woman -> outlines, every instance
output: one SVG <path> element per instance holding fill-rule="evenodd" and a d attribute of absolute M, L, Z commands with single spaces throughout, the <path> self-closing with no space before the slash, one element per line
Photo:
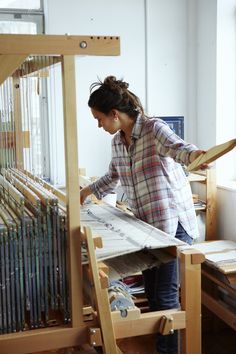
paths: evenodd
<path fill-rule="evenodd" d="M 190 186 L 180 163 L 188 165 L 203 152 L 193 145 L 185 142 L 173 132 L 165 122 L 158 118 L 150 118 L 145 115 L 143 108 L 138 97 L 128 90 L 128 84 L 122 80 L 116 80 L 114 76 L 109 76 L 102 82 L 94 83 L 91 87 L 90 97 L 88 103 L 93 116 L 98 121 L 98 126 L 114 136 L 112 140 L 112 157 L 108 172 L 95 182 L 81 190 L 81 204 L 83 204 L 86 197 L 93 193 L 100 199 L 107 194 L 113 191 L 119 180 L 127 197 L 129 206 L 136 217 L 179 239 L 191 244 L 193 239 L 198 237 L 197 223 Z M 178 295 L 177 262 L 175 260 L 156 268 L 149 269 L 143 272 L 145 289 L 151 310 L 161 310 L 179 307 Z M 168 336 L 157 335 L 157 350 L 159 354 L 167 353 L 171 354 L 178 353 L 178 347 L 177 330 Z"/>

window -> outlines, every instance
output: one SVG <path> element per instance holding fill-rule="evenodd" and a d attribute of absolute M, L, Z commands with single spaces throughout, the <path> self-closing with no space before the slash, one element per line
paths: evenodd
<path fill-rule="evenodd" d="M 40 0 L 1 0 L 0 4 L 0 8 L 11 9 L 15 9 L 36 10 L 42 10 L 42 1 Z"/>
<path fill-rule="evenodd" d="M 49 146 L 48 129 L 45 128 L 48 126 L 48 108 L 44 105 L 47 100 L 47 86 L 44 82 L 44 78 L 33 77 L 19 78 L 19 84 L 22 90 L 21 104 L 22 128 L 23 131 L 29 131 L 30 137 L 30 149 L 24 149 L 24 164 L 25 168 L 36 174 L 49 177 L 50 175 L 49 164 L 47 160 Z M 44 33 L 44 17 L 42 0 L 0 0 L 0 33 L 11 34 L 39 34 Z M 6 105 L 10 107 L 13 100 L 12 92 L 8 97 L 8 102 L 4 102 L 0 97 L 0 113 Z M 23 102 L 26 93 L 32 97 L 28 97 L 29 102 Z M 40 79 L 40 94 L 36 95 L 35 92 L 38 88 Z M 43 147 L 39 155 L 39 146 Z"/>
<path fill-rule="evenodd" d="M 44 21 L 42 1 L 38 0 L 18 0 L 13 1 L 9 0 L 2 0 L 0 3 L 0 33 L 33 34 L 40 33 L 44 33 Z"/>

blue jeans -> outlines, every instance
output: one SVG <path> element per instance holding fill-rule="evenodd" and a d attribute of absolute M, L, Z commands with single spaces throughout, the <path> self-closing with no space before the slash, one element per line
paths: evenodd
<path fill-rule="evenodd" d="M 161 265 L 157 269 L 157 267 L 143 271 L 144 284 L 145 290 L 149 305 L 151 311 L 156 311 L 170 309 L 179 307 L 178 291 L 179 281 L 178 283 L 177 270 L 178 265 L 176 259 Z M 157 335 L 157 341 L 156 347 L 158 354 L 178 354 L 178 331 L 174 331 L 174 333 L 169 335 L 161 335 L 159 332 Z M 179 222 L 178 225 L 175 237 L 189 244 L 192 244 L 192 239 L 186 232 Z"/>

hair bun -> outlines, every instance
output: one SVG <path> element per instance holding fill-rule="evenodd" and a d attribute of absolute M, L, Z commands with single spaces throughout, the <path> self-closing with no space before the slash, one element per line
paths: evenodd
<path fill-rule="evenodd" d="M 128 83 L 123 81 L 123 79 L 119 80 L 117 80 L 115 76 L 110 76 L 106 77 L 103 84 L 108 87 L 109 87 L 110 90 L 115 91 L 124 91 L 128 89 L 129 85 Z"/>
<path fill-rule="evenodd" d="M 89 107 L 97 110 L 107 115 L 112 109 L 116 109 L 127 114 L 130 117 L 135 120 L 140 113 L 144 116 L 144 111 L 141 103 L 138 97 L 128 89 L 129 85 L 127 82 L 123 81 L 123 79 L 117 80 L 115 76 L 108 76 L 102 81 L 94 82 L 90 87 L 90 95 L 88 103 Z"/>

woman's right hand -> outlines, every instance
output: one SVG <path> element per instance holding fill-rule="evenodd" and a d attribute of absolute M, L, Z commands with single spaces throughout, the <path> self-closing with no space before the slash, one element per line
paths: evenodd
<path fill-rule="evenodd" d="M 80 190 L 80 204 L 83 205 L 85 200 L 88 196 L 92 194 L 92 192 L 89 186 L 85 187 Z"/>
<path fill-rule="evenodd" d="M 204 150 L 194 150 L 196 151 L 192 151 L 192 153 L 190 155 L 190 163 L 191 163 L 201 155 L 206 153 L 206 151 Z M 206 163 L 203 163 L 200 167 L 199 165 L 199 169 L 204 170 L 210 168 L 210 165 Z"/>

